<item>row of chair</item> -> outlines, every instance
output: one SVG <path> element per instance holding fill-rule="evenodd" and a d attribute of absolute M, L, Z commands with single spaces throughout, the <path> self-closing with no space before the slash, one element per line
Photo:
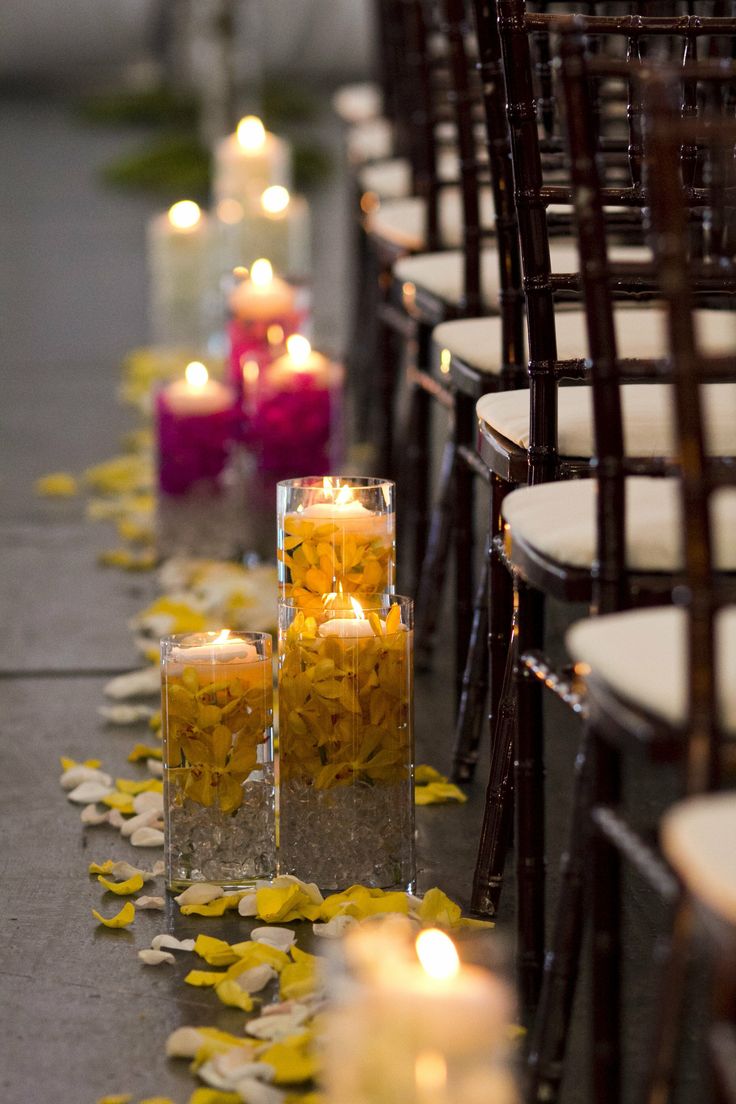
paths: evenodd
<path fill-rule="evenodd" d="M 659 893 L 678 907 L 645 1099 L 664 1100 L 672 1086 L 690 905 L 656 843 L 656 822 L 640 831 L 625 813 L 624 769 L 629 762 L 678 765 L 681 795 L 700 795 L 728 785 L 733 766 L 727 739 L 736 729 L 736 462 L 736 377 L 733 322 L 736 111 L 736 19 L 731 3 L 526 3 L 522 0 L 402 0 L 379 6 L 388 134 L 397 134 L 408 196 L 396 196 L 398 172 L 383 198 L 361 193 L 367 257 L 364 290 L 375 280 L 375 310 L 364 317 L 361 340 L 380 349 L 378 378 L 356 363 L 356 387 L 373 398 L 381 457 L 404 489 L 418 600 L 417 630 L 427 661 L 447 551 L 454 549 L 457 685 L 456 778 L 471 780 L 488 697 L 491 769 L 473 889 L 475 911 L 495 915 L 512 834 L 516 853 L 517 955 L 522 1006 L 530 1029 L 525 1088 L 527 1100 L 556 1100 L 560 1091 L 586 920 L 591 926 L 593 994 L 593 1098 L 601 1104 L 621 1099 L 621 1008 L 622 856 Z M 545 866 L 544 693 L 548 689 L 582 718 L 568 846 L 548 936 Z M 722 841 L 703 837 L 703 824 L 733 825 L 733 799 L 699 797 L 692 811 L 667 814 L 665 856 L 710 909 L 733 921 L 734 869 L 724 869 Z M 544 652 L 545 598 L 589 605 L 590 617 L 573 625 L 566 638 L 573 669 L 557 669 Z M 733 1080 L 732 986 L 725 972 L 714 1051 L 724 1091 Z M 430 509 L 431 404 L 437 400 L 450 414 L 450 430 L 433 513 Z M 488 547 L 476 579 L 474 487 L 480 478 L 489 490 Z M 407 418 L 396 421 L 396 397 L 404 366 Z M 381 162 L 359 169 L 359 185 L 369 178 L 380 192 Z"/>

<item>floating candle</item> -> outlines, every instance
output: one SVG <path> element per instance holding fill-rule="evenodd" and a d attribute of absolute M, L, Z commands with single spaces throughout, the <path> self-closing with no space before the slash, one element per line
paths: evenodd
<path fill-rule="evenodd" d="M 291 152 L 289 144 L 266 130 L 261 120 L 254 116 L 247 116 L 240 120 L 235 133 L 230 135 L 217 144 L 214 155 L 214 172 L 213 189 L 216 200 L 233 199 L 240 201 L 257 200 L 264 190 L 273 185 L 291 186 Z"/>
<path fill-rule="evenodd" d="M 294 309 L 296 296 L 295 289 L 285 280 L 275 275 L 270 261 L 264 258 L 259 258 L 252 264 L 248 278 L 238 282 L 230 295 L 229 305 L 236 318 L 245 322 L 260 322 L 273 323 L 289 315 Z"/>

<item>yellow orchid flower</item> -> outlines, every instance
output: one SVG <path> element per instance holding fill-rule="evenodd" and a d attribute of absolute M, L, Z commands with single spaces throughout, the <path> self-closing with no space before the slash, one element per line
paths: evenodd
<path fill-rule="evenodd" d="M 130 902 L 126 902 L 122 909 L 115 916 L 108 918 L 103 916 L 94 909 L 92 913 L 98 922 L 108 928 L 115 929 L 120 929 L 128 927 L 135 920 L 135 906 Z"/>
<path fill-rule="evenodd" d="M 136 874 L 126 880 L 118 882 L 111 881 L 100 874 L 97 880 L 106 890 L 120 896 L 129 895 L 137 892 L 143 887 L 144 879 L 140 874 Z"/>

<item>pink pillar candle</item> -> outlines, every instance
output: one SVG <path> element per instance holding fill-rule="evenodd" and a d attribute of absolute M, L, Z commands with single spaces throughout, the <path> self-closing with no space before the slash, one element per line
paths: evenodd
<path fill-rule="evenodd" d="M 187 367 L 187 379 L 176 381 L 161 390 L 156 397 L 156 412 L 159 489 L 165 495 L 184 495 L 201 481 L 215 484 L 227 464 L 232 443 L 239 433 L 240 410 L 236 395 L 232 388 L 214 380 L 208 379 L 204 366 L 195 363 Z"/>

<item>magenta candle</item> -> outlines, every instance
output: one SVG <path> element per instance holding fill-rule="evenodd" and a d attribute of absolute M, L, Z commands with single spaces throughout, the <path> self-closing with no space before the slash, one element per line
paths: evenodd
<path fill-rule="evenodd" d="M 236 394 L 231 387 L 209 378 L 204 365 L 194 362 L 187 366 L 185 379 L 175 381 L 160 391 L 156 398 L 156 413 L 158 452 L 158 476 L 161 493 L 168 495 L 183 495 L 201 481 L 216 483 L 228 460 L 232 443 L 239 433 L 240 409 Z"/>
<path fill-rule="evenodd" d="M 285 338 L 303 328 L 308 313 L 297 301 L 297 289 L 287 282 L 274 274 L 270 261 L 259 259 L 253 263 L 248 278 L 239 281 L 230 295 L 229 302 L 232 317 L 228 325 L 228 334 L 230 346 L 230 383 L 240 392 L 242 388 L 242 370 L 246 360 L 255 360 L 262 366 L 273 356 L 272 348 L 281 346 Z"/>
<path fill-rule="evenodd" d="M 328 473 L 340 459 L 342 382 L 343 376 L 342 368 L 319 352 L 313 351 L 307 339 L 299 335 L 292 335 L 287 341 L 287 352 L 260 371 L 254 388 L 246 387 L 244 401 L 246 411 L 250 411 L 249 436 L 258 458 L 260 470 L 279 477 Z"/>

